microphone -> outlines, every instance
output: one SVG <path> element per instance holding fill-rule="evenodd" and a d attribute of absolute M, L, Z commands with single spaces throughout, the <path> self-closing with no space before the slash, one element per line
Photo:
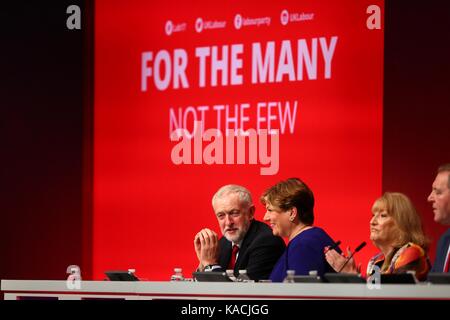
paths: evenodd
<path fill-rule="evenodd" d="M 366 246 L 366 242 L 365 241 L 363 242 L 355 249 L 354 253 L 359 252 L 362 248 Z"/>
<path fill-rule="evenodd" d="M 341 243 L 341 241 L 339 240 L 336 242 L 331 246 L 329 248 L 327 251 L 336 249 Z"/>
<path fill-rule="evenodd" d="M 365 241 L 363 242 L 358 246 L 356 248 L 352 254 L 348 257 L 347 257 L 345 262 L 341 267 L 338 272 L 339 273 L 341 272 L 348 262 L 354 255 L 355 253 L 359 252 L 362 248 L 366 246 L 366 242 Z"/>
<path fill-rule="evenodd" d="M 327 247 L 324 248 L 324 253 L 325 255 L 328 251 L 336 249 L 341 243 L 341 242 L 339 239 L 338 241 L 332 244 L 331 246 Z"/>

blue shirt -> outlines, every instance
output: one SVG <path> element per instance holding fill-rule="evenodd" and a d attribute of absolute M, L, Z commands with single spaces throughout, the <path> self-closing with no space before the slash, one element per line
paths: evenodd
<path fill-rule="evenodd" d="M 325 273 L 334 271 L 331 266 L 327 263 L 324 253 L 324 247 L 334 245 L 334 242 L 328 234 L 322 229 L 318 227 L 313 227 L 302 232 L 291 240 L 283 254 L 279 259 L 272 271 L 270 278 L 273 282 L 282 282 L 286 276 L 286 270 L 295 270 L 295 275 L 308 275 L 309 271 L 316 270 L 319 276 L 321 276 Z"/>

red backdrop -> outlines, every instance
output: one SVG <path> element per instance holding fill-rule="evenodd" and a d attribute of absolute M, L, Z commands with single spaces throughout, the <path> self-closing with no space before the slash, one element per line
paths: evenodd
<path fill-rule="evenodd" d="M 92 257 L 94 279 L 102 278 L 104 270 L 135 268 L 140 277 L 155 280 L 168 280 L 174 266 L 181 266 L 187 274 L 197 266 L 192 238 L 198 230 L 207 226 L 219 232 L 211 206 L 211 197 L 220 186 L 230 183 L 242 184 L 252 191 L 257 207 L 256 217 L 261 220 L 265 209 L 258 202 L 259 195 L 268 187 L 280 180 L 294 176 L 301 178 L 313 189 L 316 199 L 316 225 L 324 227 L 332 237 L 354 247 L 364 240 L 368 241 L 371 203 L 381 194 L 382 128 L 383 31 L 367 29 L 367 6 L 375 4 L 383 10 L 383 1 L 286 1 L 278 3 L 207 1 L 181 4 L 177 1 L 99 1 L 95 9 L 95 57 L 93 238 Z M 261 175 L 262 164 L 174 164 L 170 154 L 176 143 L 169 140 L 170 110 L 186 112 L 191 107 L 208 106 L 209 110 L 205 112 L 205 128 L 217 128 L 215 105 L 229 105 L 234 117 L 234 105 L 247 104 L 245 129 L 256 128 L 258 103 L 289 102 L 293 114 L 293 105 L 298 105 L 292 127 L 280 136 L 279 169 L 275 175 Z M 242 53 L 237 55 L 237 74 L 242 77 L 242 83 L 230 85 L 231 63 L 225 65 L 228 69 L 228 85 L 221 83 L 222 72 L 218 73 L 218 86 L 211 85 L 211 59 L 205 61 L 205 86 L 200 85 L 200 61 L 196 56 L 196 48 L 218 48 L 220 59 L 224 45 L 231 51 L 232 45 L 241 45 Z M 154 77 L 164 78 L 168 65 L 163 63 L 159 72 L 154 62 L 164 49 L 173 58 L 175 49 L 186 55 L 186 87 L 174 88 L 173 76 L 167 89 L 161 90 L 155 86 Z M 252 83 L 253 47 L 258 42 L 263 52 L 270 42 L 274 47 L 274 73 L 282 71 L 278 82 Z M 317 59 L 316 80 L 303 67 L 302 81 L 298 67 L 299 44 L 305 44 L 309 54 Z M 330 49 L 331 40 L 336 41 L 327 73 L 323 52 Z M 370 246 L 360 253 L 359 259 L 364 265 L 376 249 Z M 274 107 L 271 128 L 280 128 L 278 109 Z M 145 76 L 146 88 L 142 87 L 143 72 L 150 69 L 153 74 Z M 242 26 L 238 29 L 235 22 L 237 13 L 242 17 Z M 284 10 L 288 11 L 286 24 L 282 24 L 281 16 Z M 192 129 L 192 112 L 187 119 L 187 129 Z M 198 33 L 195 27 L 201 17 L 203 29 Z M 150 52 L 153 57 L 142 63 L 142 57 Z M 261 107 L 262 111 L 267 120 L 267 107 Z M 222 113 L 221 128 L 225 125 Z"/>

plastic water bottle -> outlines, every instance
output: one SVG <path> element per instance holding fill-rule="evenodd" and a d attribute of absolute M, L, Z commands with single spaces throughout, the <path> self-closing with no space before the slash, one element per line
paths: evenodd
<path fill-rule="evenodd" d="M 286 283 L 294 283 L 295 270 L 288 270 L 286 271 L 287 275 L 284 280 L 283 282 Z"/>
<path fill-rule="evenodd" d="M 254 282 L 254 281 L 250 279 L 247 273 L 247 270 L 239 270 L 239 275 L 237 279 L 238 282 Z"/>
<path fill-rule="evenodd" d="M 136 270 L 134 269 L 128 269 L 128 273 L 131 275 L 135 276 L 135 274 Z"/>
<path fill-rule="evenodd" d="M 234 274 L 234 270 L 232 269 L 228 269 L 227 271 L 226 269 L 226 274 L 229 279 L 234 282 L 237 282 L 238 281 Z"/>
<path fill-rule="evenodd" d="M 183 275 L 182 272 L 182 268 L 174 268 L 174 274 L 171 276 L 170 281 L 183 281 L 185 280 Z"/>
<path fill-rule="evenodd" d="M 136 269 L 128 269 L 128 274 L 130 274 L 130 276 L 131 276 L 133 280 L 137 281 L 140 279 L 136 276 L 135 271 L 136 273 Z"/>

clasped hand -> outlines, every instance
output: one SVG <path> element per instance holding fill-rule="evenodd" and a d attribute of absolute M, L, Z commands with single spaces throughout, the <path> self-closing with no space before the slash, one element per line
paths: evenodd
<path fill-rule="evenodd" d="M 209 229 L 205 228 L 200 231 L 196 235 L 194 239 L 194 246 L 199 263 L 199 269 L 203 270 L 205 266 L 209 265 L 218 264 L 219 256 L 219 243 L 217 234 L 213 231 Z"/>

